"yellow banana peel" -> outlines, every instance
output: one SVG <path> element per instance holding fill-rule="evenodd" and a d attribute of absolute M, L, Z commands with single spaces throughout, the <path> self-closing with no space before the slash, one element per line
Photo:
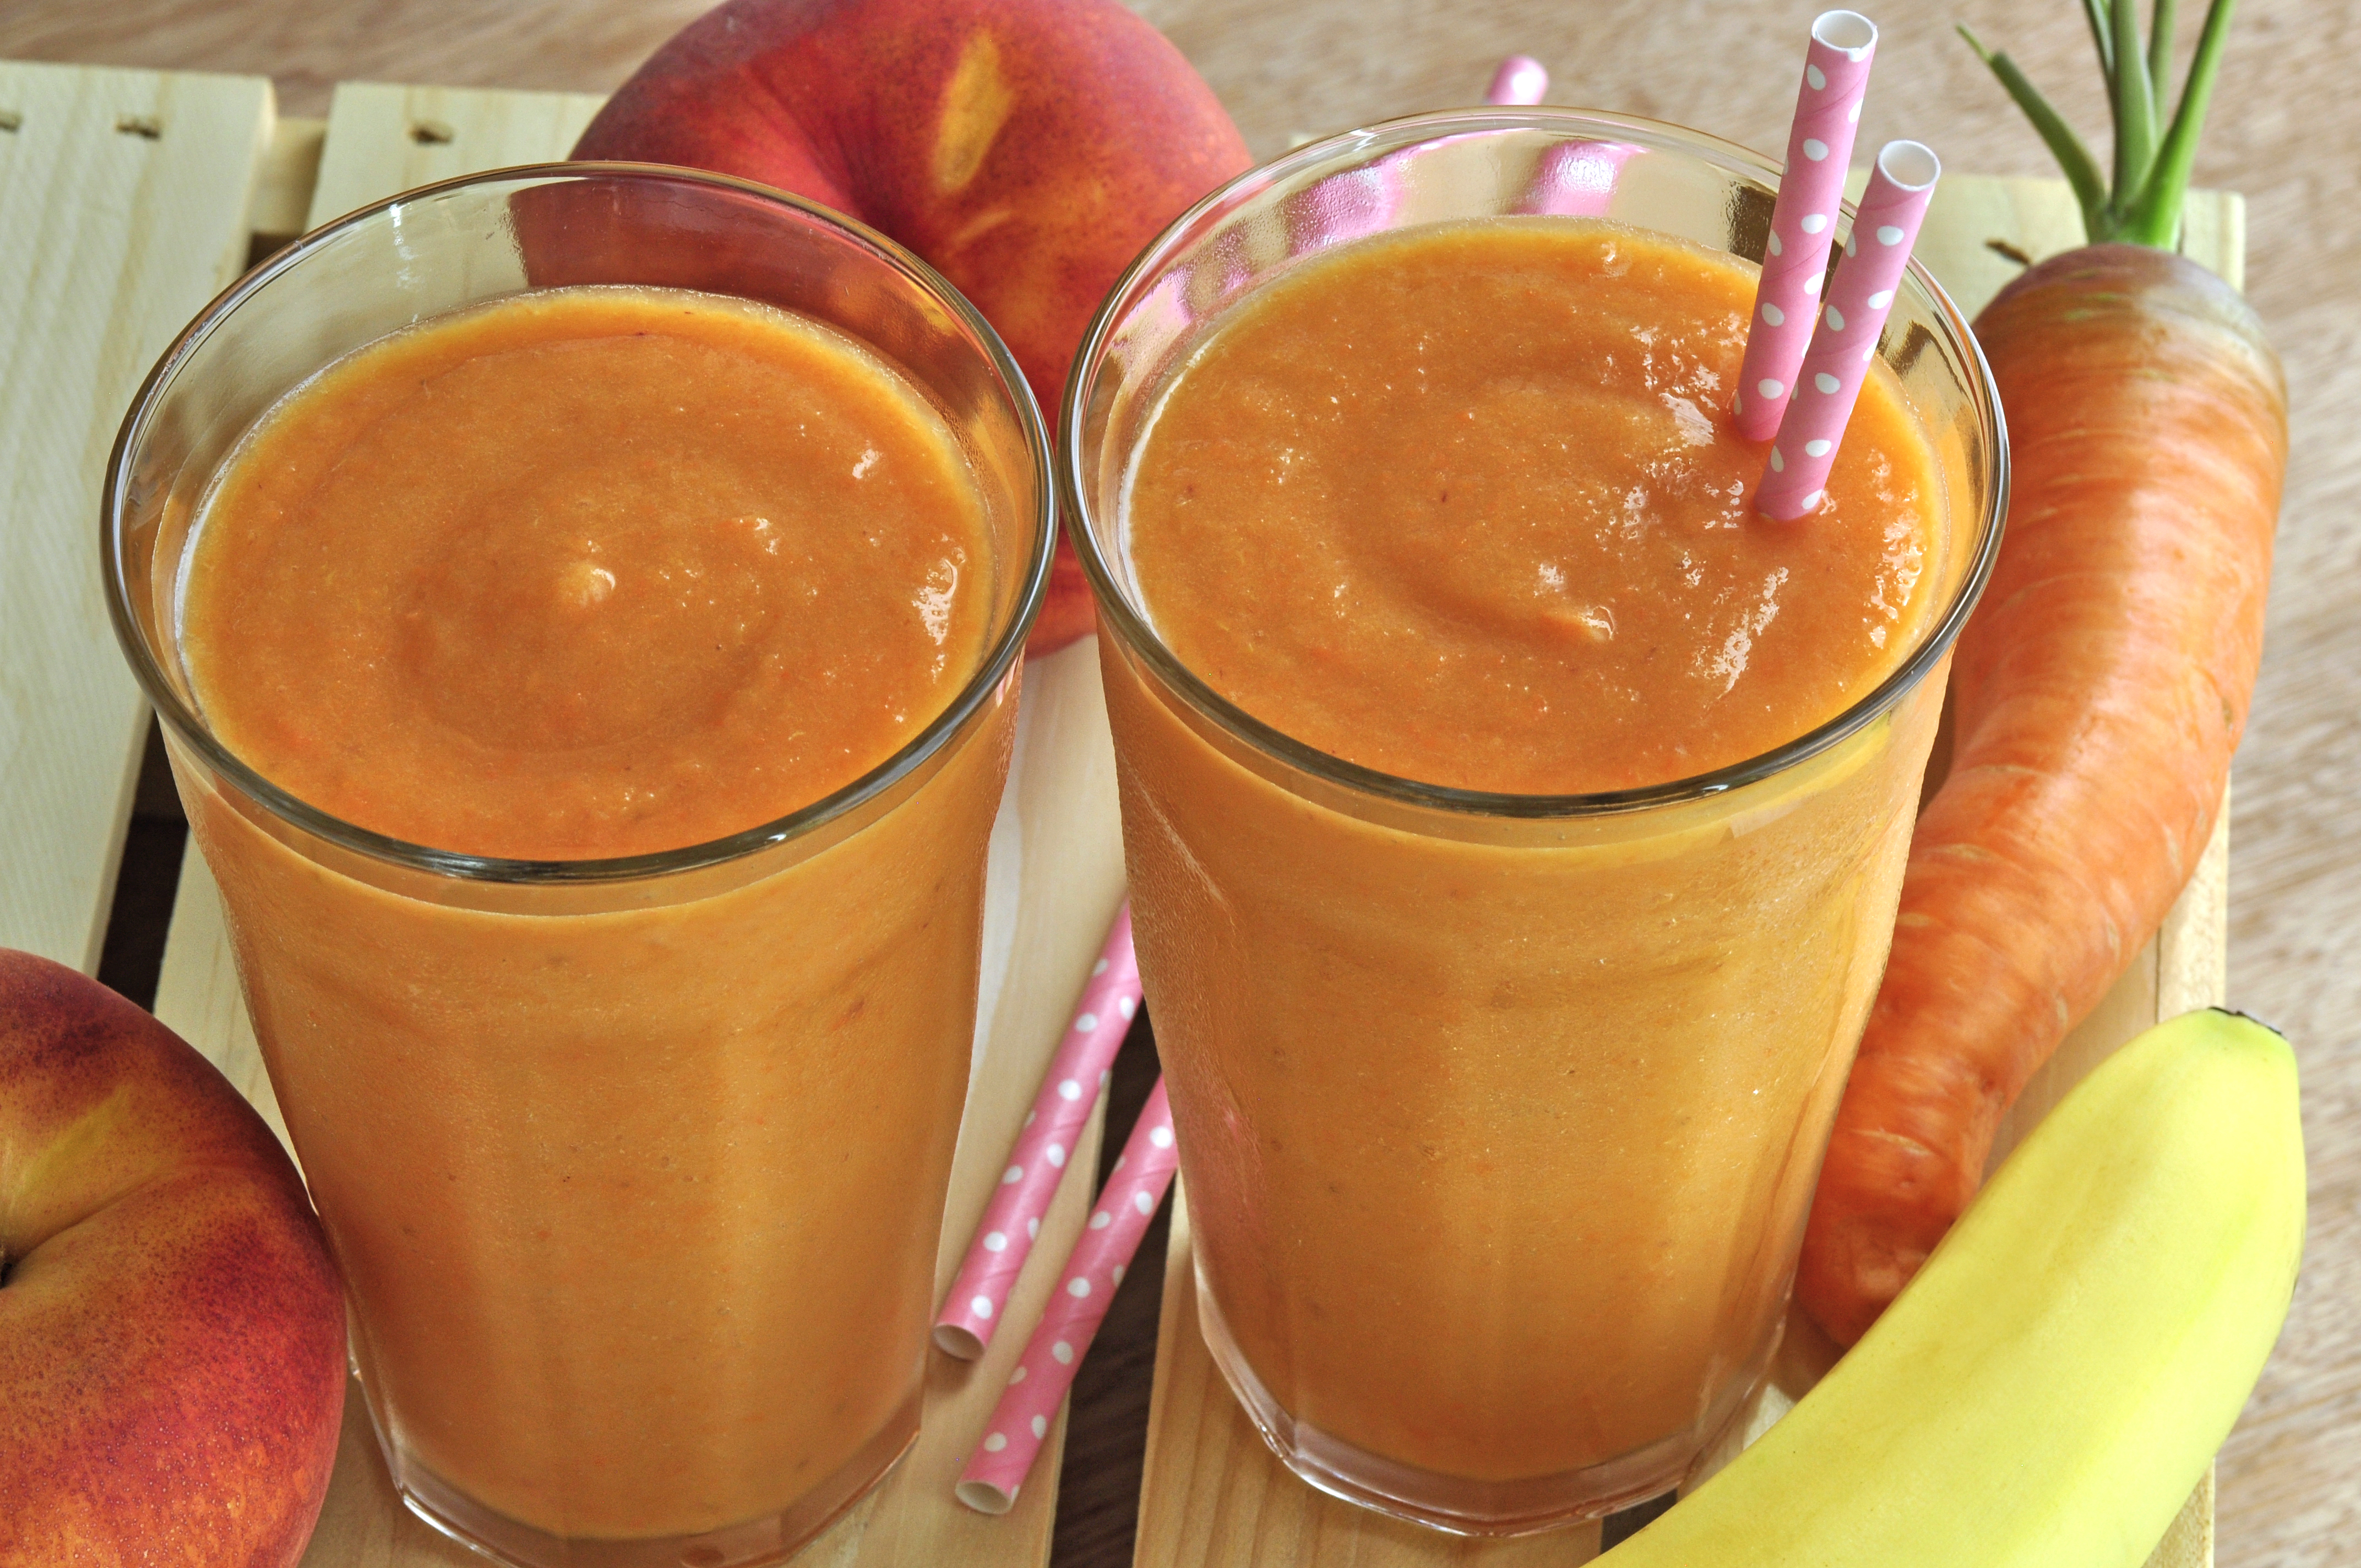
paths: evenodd
<path fill-rule="evenodd" d="M 2075 1088 L 2005 1164 L 1875 1326 L 1785 1418 L 1694 1494 L 1601 1560 L 1615 1568 L 2138 1568 L 2211 1463 L 2257 1379 L 2287 1313 L 2305 1233 L 2305 1178 L 2294 1057 L 2284 1038 L 2244 1015 L 2207 1009 L 2162 1024 L 2128 1043 Z"/>

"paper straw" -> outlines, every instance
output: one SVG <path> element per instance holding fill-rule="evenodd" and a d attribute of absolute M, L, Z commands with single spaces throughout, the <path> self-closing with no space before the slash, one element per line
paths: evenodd
<path fill-rule="evenodd" d="M 954 1357 L 972 1361 L 983 1354 L 1057 1190 L 1065 1165 L 1097 1101 L 1142 996 L 1127 903 L 1119 909 L 1067 1031 L 1014 1144 L 1008 1160 L 934 1328 L 935 1343 Z"/>
<path fill-rule="evenodd" d="M 1041 1318 L 954 1490 L 959 1501 L 983 1513 L 1008 1512 L 1115 1292 L 1172 1178 L 1177 1157 L 1165 1085 L 1159 1078 Z"/>
<path fill-rule="evenodd" d="M 1323 180 L 1314 211 L 1317 236 L 1324 246 L 1386 233 L 1394 226 L 1410 190 L 1412 161 L 1437 143 L 1392 153 L 1359 169 Z M 1538 104 L 1548 84 L 1548 71 L 1530 56 L 1508 56 L 1498 68 L 1487 94 L 1487 104 L 1498 106 Z"/>
<path fill-rule="evenodd" d="M 1604 216 L 1609 213 L 1622 164 L 1642 149 L 1631 145 L 1598 142 L 1570 142 L 1552 148 L 1543 157 L 1527 191 L 1513 208 L 1518 214 L 1576 216 Z M 1488 91 L 1487 103 L 1499 107 L 1539 104 L 1546 93 L 1550 79 L 1546 69 L 1531 56 L 1513 55 L 1501 61 Z"/>
<path fill-rule="evenodd" d="M 1609 214 L 1623 165 L 1642 149 L 1633 145 L 1605 142 L 1568 142 L 1551 148 L 1541 159 L 1528 189 L 1514 206 L 1518 214 L 1601 218 Z"/>
<path fill-rule="evenodd" d="M 1780 422 L 1756 499 L 1756 510 L 1775 520 L 1795 520 L 1818 508 L 1834 457 L 1895 296 L 1940 170 L 1936 155 L 1921 143 L 1898 139 L 1881 149 L 1828 291 L 1828 299 L 1800 369 L 1799 387 Z"/>
<path fill-rule="evenodd" d="M 1815 19 L 1787 151 L 1787 159 L 1775 200 L 1739 387 L 1733 403 L 1736 429 L 1747 440 L 1766 441 L 1777 432 L 1810 337 L 1877 36 L 1873 24 L 1855 12 L 1832 9 Z"/>
<path fill-rule="evenodd" d="M 1502 60 L 1485 95 L 1487 104 L 1497 106 L 1520 106 L 1539 104 L 1547 92 L 1550 75 L 1540 62 L 1529 56 L 1513 55 Z"/>

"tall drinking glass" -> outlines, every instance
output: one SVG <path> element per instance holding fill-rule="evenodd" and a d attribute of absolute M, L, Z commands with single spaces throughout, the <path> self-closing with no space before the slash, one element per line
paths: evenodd
<path fill-rule="evenodd" d="M 219 885 L 246 999 L 287 1124 L 347 1287 L 355 1361 L 391 1475 L 412 1508 L 450 1534 L 518 1564 L 716 1568 L 783 1557 L 877 1481 L 916 1435 L 937 1245 L 972 1043 L 986 841 L 1007 766 L 1024 637 L 1042 595 L 1053 536 L 1047 447 L 1024 379 L 988 325 L 935 273 L 879 236 L 806 203 L 741 181 L 630 165 L 557 165 L 490 173 L 404 194 L 320 230 L 216 300 L 164 356 L 131 410 L 108 470 L 103 521 L 106 589 L 126 654 L 159 715 L 194 838 Z M 780 818 L 710 841 L 621 860 L 495 860 L 384 838 L 291 796 L 216 737 L 181 653 L 182 585 L 208 486 L 265 410 L 337 356 L 413 323 L 553 283 L 686 287 L 796 312 L 855 340 L 913 385 L 956 437 L 982 494 L 992 583 L 983 656 L 942 712 L 873 771 Z"/>
<path fill-rule="evenodd" d="M 1128 542 L 1127 488 L 1166 394 L 1244 299 L 1345 243 L 1441 223 L 1583 213 L 1759 261 L 1777 171 L 1747 151 L 1678 127 L 1595 115 L 1539 110 L 1425 115 L 1314 145 L 1241 177 L 1174 224 L 1118 283 L 1084 343 L 1060 419 L 1068 522 L 1096 591 L 1141 967 L 1170 1082 L 1207 1345 L 1277 1454 L 1315 1487 L 1452 1531 L 1514 1534 L 1605 1512 L 1672 1486 L 1765 1372 L 1779 1335 L 1811 1190 L 1890 938 L 1904 858 L 1953 640 L 1987 574 L 2004 504 L 2005 448 L 1998 405 L 1966 322 L 1915 266 L 1878 351 L 1932 453 L 1938 519 L 1918 642 L 1870 694 L 1817 727 L 1719 772 L 1614 794 L 1534 795 L 1440 787 L 1330 756 L 1245 712 L 1176 655 L 1150 612 Z"/>

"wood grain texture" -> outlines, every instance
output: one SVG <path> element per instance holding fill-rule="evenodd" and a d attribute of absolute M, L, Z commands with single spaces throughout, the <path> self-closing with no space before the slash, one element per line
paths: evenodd
<path fill-rule="evenodd" d="M 2310 1249 L 2287 1332 L 2221 1463 L 2220 1525 L 2224 1568 L 2321 1568 L 2347 1561 L 2361 1529 L 2361 970 L 2345 953 L 2361 915 L 2361 95 L 2351 90 L 2350 61 L 2361 56 L 2361 10 L 2345 0 L 2243 0 L 2196 170 L 2201 183 L 2246 192 L 2254 238 L 2246 288 L 2279 344 L 2290 374 L 2294 439 L 2263 670 L 2236 793 L 2239 861 L 2228 908 L 2232 1000 L 2288 1031 L 2301 1057 L 2312 1191 Z M 1809 9 L 1755 0 L 1473 0 L 1444 8 L 1419 0 L 1135 0 L 1208 78 L 1260 157 L 1283 149 L 1290 137 L 1474 100 L 1502 53 L 1535 53 L 1555 73 L 1553 100 L 1653 115 L 1776 152 L 1795 95 L 1792 60 Z M 273 74 L 287 114 L 324 115 L 335 82 L 374 79 L 608 92 L 706 0 L 12 0 L 0 9 L 0 57 Z M 2105 112 L 2080 12 L 2055 0 L 1887 0 L 1876 9 L 1883 37 L 1861 137 L 1925 137 L 1955 170 L 2029 176 L 2053 174 L 2046 151 L 1949 28 L 1962 20 L 2014 56 L 2104 155 Z M 1128 1511 L 1129 1481 L 1117 1475 L 1097 1507 Z M 1070 1508 L 1096 1478 L 1070 1464 Z M 2183 6 L 2184 59 L 2196 11 Z"/>
<path fill-rule="evenodd" d="M 102 597 L 96 557 L 102 472 L 126 406 L 148 367 L 192 315 L 244 266 L 249 197 L 274 115 L 270 85 L 259 78 L 185 78 L 142 71 L 0 63 L 0 942 L 95 972 L 145 727 L 146 707 L 117 647 Z"/>
<path fill-rule="evenodd" d="M 305 227 L 316 226 L 365 204 L 420 185 L 505 166 L 563 159 L 604 98 L 598 94 L 467 91 L 446 87 L 347 82 L 335 88 Z"/>
<path fill-rule="evenodd" d="M 1411 1568 L 1464 1563 L 1510 1568 L 1528 1562 L 1580 1563 L 1598 1552 L 1598 1527 L 1498 1543 L 1456 1540 L 1398 1523 L 1317 1494 L 1292 1480 L 1262 1442 L 1216 1372 L 1199 1332 L 1194 1273 L 1186 1219 L 1176 1216 L 1168 1254 L 1164 1316 L 1141 1501 L 1137 1561 L 1149 1568 L 1241 1568 L 1276 1561 L 1323 1568 Z M 2003 1124 L 1994 1163 L 2079 1080 L 2124 1042 L 2165 1016 L 2221 1001 L 2221 935 L 2228 860 L 2225 813 L 2198 869 L 2158 937 L 2143 947 L 2117 984 L 2034 1080 Z M 2075 207 L 2060 181 L 1982 178 L 1950 175 L 1938 189 L 1917 242 L 1917 256 L 1971 315 L 2016 270 L 1993 246 L 1994 240 L 2036 261 L 2081 243 Z M 1699 1481 L 1773 1425 L 1832 1361 L 1832 1352 L 1800 1316 L 1792 1321 L 1773 1387 L 1764 1391 L 1731 1436 L 1703 1458 Z M 2233 195 L 2193 193 L 2187 247 L 2191 255 L 2235 281 L 2241 274 L 2239 200 Z M 2149 1568 L 2204 1568 L 2213 1561 L 2211 1473 L 2151 1556 Z"/>
<path fill-rule="evenodd" d="M 992 837 L 978 1037 L 937 1267 L 937 1294 L 947 1288 L 1123 893 L 1115 784 L 1094 646 L 1087 642 L 1027 666 L 1010 777 Z M 1056 1270 L 1028 1269 L 1010 1299 L 1005 1332 L 980 1362 L 966 1365 L 930 1351 L 922 1433 L 888 1481 L 797 1557 L 814 1568 L 926 1568 L 947 1563 L 1016 1568 L 1048 1559 L 1064 1420 L 1044 1443 L 1042 1464 L 1010 1515 L 990 1519 L 957 1506 L 950 1488 L 1024 1344 L 1023 1326 L 1038 1317 Z M 481 169 L 561 157 L 598 104 L 597 97 L 362 85 L 339 88 L 317 154 L 320 183 L 306 205 L 314 224 L 412 184 Z M 239 994 L 217 891 L 192 843 L 186 852 L 154 1011 L 215 1062 L 286 1141 L 286 1130 Z M 355 1386 L 329 1497 L 304 1563 L 318 1568 L 411 1568 L 480 1562 L 406 1512 L 387 1475 Z M 1062 1257 L 1086 1217 L 1103 1127 L 1096 1119 L 1078 1146 L 1042 1231 L 1043 1255 Z M 300 169 L 306 141 L 280 148 L 281 167 Z"/>

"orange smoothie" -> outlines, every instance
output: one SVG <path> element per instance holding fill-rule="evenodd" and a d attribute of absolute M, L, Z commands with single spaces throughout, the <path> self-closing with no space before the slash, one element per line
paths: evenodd
<path fill-rule="evenodd" d="M 462 1497 L 552 1538 L 675 1538 L 784 1514 L 789 1544 L 872 1480 L 914 1432 L 938 1234 L 971 1047 L 985 843 L 1007 762 L 1012 689 L 915 777 L 840 828 L 686 874 L 598 884 L 532 905 L 293 845 L 289 830 L 191 765 L 181 769 L 193 828 L 221 886 L 260 1046 L 351 1295 L 359 1373 L 406 1487 Z M 581 287 L 511 298 L 427 322 L 347 355 L 287 396 L 251 431 L 203 502 L 181 574 L 180 651 L 203 717 L 234 754 L 299 801 L 372 832 L 460 855 L 549 861 L 653 855 L 762 828 L 862 777 L 945 711 L 986 656 L 998 563 L 976 474 L 946 421 L 897 370 L 829 327 L 744 302 L 664 291 Z"/>
<path fill-rule="evenodd" d="M 1667 1486 L 1768 1364 L 1829 1120 L 1881 970 L 1940 681 L 1845 741 L 1766 780 L 1650 810 L 1518 822 L 1512 809 L 1333 808 L 1340 792 L 1209 722 L 1127 647 L 1105 656 L 1143 970 L 1170 1077 L 1210 1340 L 1258 1420 L 1301 1453 L 1354 1451 L 1344 1473 L 1441 1476 L 1468 1514 L 1499 1520 L 1594 1510 Z M 1727 418 L 1755 275 L 1730 257 L 1605 221 L 1500 219 L 1428 226 L 1304 259 L 1239 302 L 1162 388 L 1127 475 L 1126 538 L 1148 620 L 1180 663 L 1254 719 L 1341 762 L 1433 786 L 1529 797 L 1647 789 L 1747 762 L 1811 731 L 1868 696 L 1924 639 L 1944 603 L 1945 495 L 1927 441 L 1889 376 L 1870 378 L 1818 514 L 1792 525 L 1752 514 L 1765 448 L 1739 439 Z"/>

